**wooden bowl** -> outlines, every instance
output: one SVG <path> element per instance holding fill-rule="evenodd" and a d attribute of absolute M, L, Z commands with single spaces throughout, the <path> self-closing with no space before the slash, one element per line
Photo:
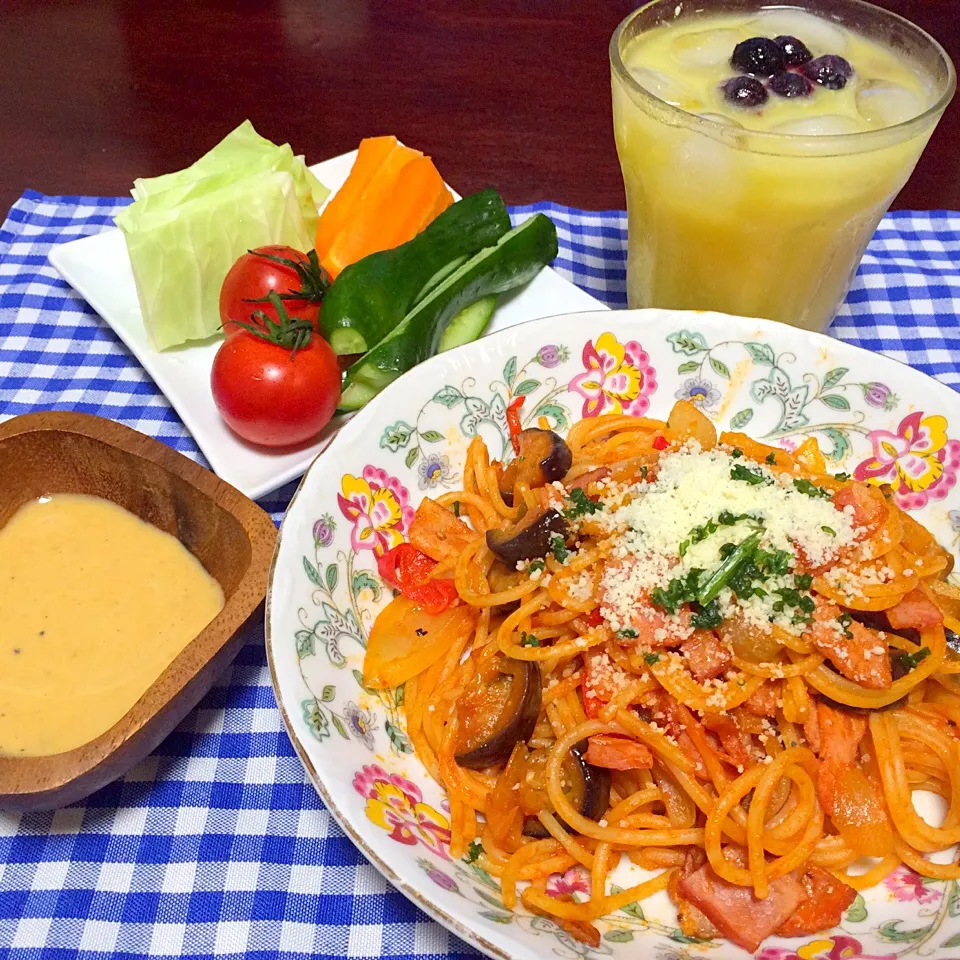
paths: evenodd
<path fill-rule="evenodd" d="M 267 513 L 217 476 L 160 442 L 117 423 L 94 416 L 69 412 L 40 412 L 17 417 L 0 424 L 0 529 L 22 504 L 51 493 L 80 493 L 111 500 L 153 525 L 179 538 L 221 585 L 226 603 L 220 613 L 174 660 L 122 719 L 104 734 L 79 748 L 53 756 L 21 758 L 0 756 L 0 808 L 31 810 L 56 809 L 86 796 L 121 775 L 153 750 L 206 694 L 222 669 L 233 660 L 244 640 L 238 631 L 264 601 L 277 529 Z"/>

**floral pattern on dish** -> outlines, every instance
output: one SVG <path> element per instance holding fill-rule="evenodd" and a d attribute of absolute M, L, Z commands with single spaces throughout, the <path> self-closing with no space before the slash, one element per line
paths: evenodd
<path fill-rule="evenodd" d="M 405 731 L 404 690 L 370 690 L 363 687 L 362 659 L 373 618 L 391 596 L 376 572 L 376 555 L 406 533 L 418 500 L 460 487 L 466 447 L 480 435 L 496 460 L 512 457 L 505 409 L 519 397 L 522 427 L 546 425 L 563 435 L 589 402 L 610 412 L 615 399 L 624 411 L 644 397 L 646 415 L 662 417 L 678 395 L 698 404 L 722 429 L 739 430 L 790 451 L 815 434 L 836 471 L 852 471 L 873 457 L 875 432 L 899 435 L 912 412 L 943 419 L 945 472 L 958 472 L 946 424 L 960 416 L 941 392 L 921 388 L 918 376 L 820 338 L 807 347 L 797 332 L 758 323 L 687 314 L 677 323 L 640 327 L 607 314 L 586 327 L 572 318 L 529 327 L 538 338 L 515 331 L 506 351 L 491 339 L 465 364 L 450 363 L 433 383 L 410 378 L 409 393 L 372 422 L 366 436 L 324 455 L 309 482 L 292 517 L 303 531 L 294 565 L 297 622 L 272 632 L 275 659 L 284 637 L 292 652 L 299 701 L 287 697 L 288 714 L 323 782 L 345 782 L 351 801 L 336 796 L 340 814 L 352 823 L 375 823 L 379 841 L 364 840 L 365 852 L 390 866 L 410 888 L 446 913 L 451 899 L 464 904 L 469 920 L 453 913 L 457 930 L 496 943 L 498 955 L 534 960 L 542 956 L 690 959 L 742 956 L 726 942 L 687 939 L 677 927 L 670 904 L 652 900 L 632 904 L 599 922 L 602 939 L 597 949 L 574 942 L 549 919 L 504 911 L 497 881 L 483 869 L 484 860 L 453 862 L 449 856 L 449 809 L 415 757 Z M 848 960 L 921 956 L 944 960 L 960 958 L 960 894 L 954 881 L 924 881 L 902 868 L 848 909 L 840 929 L 797 940 L 770 940 L 761 954 L 767 960 Z M 931 481 L 923 514 L 945 545 L 960 541 L 960 497 L 956 486 L 943 492 Z M 576 867 L 548 879 L 557 896 L 586 897 L 587 871 Z M 508 926 L 517 949 L 501 948 L 495 931 Z M 909 453 L 937 457 L 939 452 L 920 449 Z M 647 360 L 636 363 L 640 342 Z"/>
<path fill-rule="evenodd" d="M 915 510 L 924 507 L 930 500 L 942 500 L 956 484 L 960 463 L 960 441 L 948 438 L 946 417 L 936 415 L 924 416 L 923 411 L 915 411 L 902 419 L 895 431 L 881 429 L 872 431 L 867 435 L 873 447 L 873 456 L 862 461 L 854 471 L 854 478 L 877 485 L 891 485 L 896 503 L 904 510 Z"/>
<path fill-rule="evenodd" d="M 605 332 L 594 341 L 588 340 L 582 349 L 582 361 L 585 371 L 574 376 L 569 382 L 568 389 L 584 398 L 581 414 L 585 419 L 607 413 L 641 416 L 650 408 L 649 396 L 657 389 L 656 374 L 647 352 L 635 341 L 620 342 L 611 332 Z"/>

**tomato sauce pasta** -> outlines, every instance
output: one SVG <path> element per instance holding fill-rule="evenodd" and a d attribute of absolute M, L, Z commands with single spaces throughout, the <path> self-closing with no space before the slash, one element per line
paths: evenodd
<path fill-rule="evenodd" d="M 753 952 L 769 935 L 802 936 L 832 928 L 860 890 L 876 884 L 901 863 L 933 879 L 960 879 L 960 866 L 928 859 L 960 842 L 960 655 L 960 590 L 946 581 L 954 560 L 924 527 L 897 507 L 884 489 L 830 474 L 814 438 L 789 453 L 735 433 L 720 433 L 693 405 L 680 400 L 666 422 L 611 414 L 581 421 L 562 439 L 543 425 L 513 434 L 514 457 L 496 463 L 479 437 L 469 447 L 460 490 L 422 501 L 407 542 L 380 558 L 380 573 L 399 592 L 373 625 L 364 667 L 365 682 L 376 688 L 403 685 L 407 730 L 417 755 L 449 795 L 452 857 L 468 856 L 501 881 L 504 904 L 549 916 L 580 940 L 597 945 L 596 919 L 665 889 L 674 901 L 684 934 L 726 938 Z M 546 879 L 579 864 L 592 878 L 589 897 L 551 896 Z M 944 797 L 947 814 L 935 825 L 917 814 L 911 798 L 920 789 Z M 611 887 L 610 876 L 624 857 L 653 875 L 626 890 Z M 867 872 L 851 867 L 864 856 L 876 859 Z"/>

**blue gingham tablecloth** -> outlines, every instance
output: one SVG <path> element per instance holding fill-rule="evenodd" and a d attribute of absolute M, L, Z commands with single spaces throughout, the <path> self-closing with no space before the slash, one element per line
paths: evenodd
<path fill-rule="evenodd" d="M 244 648 L 233 667 L 175 733 L 130 774 L 74 807 L 47 814 L 0 814 L 0 959 L 156 957 L 339 958 L 475 958 L 478 953 L 425 916 L 385 881 L 344 836 L 310 786 L 284 732 L 272 693 L 260 629 Z M 51 246 L 108 228 L 124 199 L 46 196 L 29 191 L 14 206 L 0 231 L 0 419 L 38 409 L 74 409 L 108 417 L 152 435 L 202 462 L 197 446 L 159 391 L 111 331 L 46 262 Z M 960 391 L 960 213 L 897 213 L 884 218 L 831 332 L 839 338 L 908 362 Z M 589 213 L 548 203 L 514 209 L 514 215 L 542 210 L 557 223 L 561 251 L 555 265 L 559 272 L 614 308 L 625 306 L 625 214 L 618 212 Z M 295 484 L 262 501 L 278 523 Z"/>

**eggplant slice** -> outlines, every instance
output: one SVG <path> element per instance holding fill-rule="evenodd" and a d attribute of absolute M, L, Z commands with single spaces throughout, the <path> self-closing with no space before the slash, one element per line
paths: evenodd
<path fill-rule="evenodd" d="M 610 770 L 589 764 L 584 757 L 587 747 L 587 741 L 581 741 L 572 748 L 564 765 L 564 772 L 571 788 L 565 793 L 571 803 L 583 816 L 595 821 L 600 819 L 609 806 L 611 783 Z M 524 820 L 523 835 L 543 840 L 550 835 L 536 817 L 529 816 Z M 571 829 L 559 816 L 558 821 L 567 829 Z"/>
<path fill-rule="evenodd" d="M 516 457 L 506 468 L 500 481 L 501 495 L 507 504 L 513 506 L 513 490 L 516 483 L 521 482 L 532 489 L 563 479 L 572 466 L 572 452 L 563 439 L 553 431 L 536 428 L 527 428 L 517 435 L 519 449 Z"/>
<path fill-rule="evenodd" d="M 539 665 L 535 662 L 498 657 L 484 675 L 478 677 L 457 703 L 461 735 L 458 743 L 459 751 L 455 756 L 457 764 L 472 769 L 483 769 L 505 762 L 517 742 L 526 742 L 533 733 L 540 711 L 542 699 L 542 679 Z"/>
<path fill-rule="evenodd" d="M 486 534 L 486 544 L 496 557 L 512 569 L 521 561 L 542 559 L 551 551 L 555 536 L 565 538 L 568 532 L 568 524 L 564 517 L 554 508 L 542 510 L 531 510 L 522 518 L 518 524 L 503 530 L 488 530 Z"/>

